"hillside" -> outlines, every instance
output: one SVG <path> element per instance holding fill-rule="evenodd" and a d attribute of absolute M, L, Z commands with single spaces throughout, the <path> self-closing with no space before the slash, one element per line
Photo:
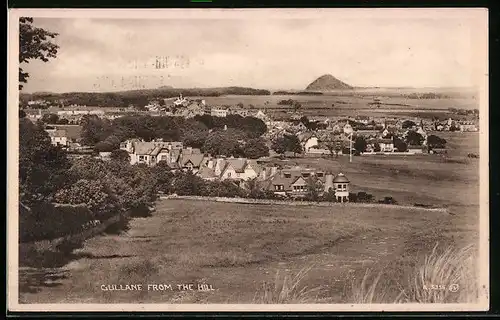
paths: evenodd
<path fill-rule="evenodd" d="M 353 89 L 353 87 L 339 80 L 333 76 L 329 74 L 325 74 L 314 81 L 307 86 L 305 90 L 314 91 L 320 91 L 341 90 L 349 90 Z"/>

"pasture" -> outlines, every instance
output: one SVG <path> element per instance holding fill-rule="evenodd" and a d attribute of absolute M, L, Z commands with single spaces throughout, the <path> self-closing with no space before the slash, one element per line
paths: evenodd
<path fill-rule="evenodd" d="M 461 98 L 423 99 L 409 99 L 397 95 L 393 96 L 382 96 L 380 108 L 370 104 L 378 94 L 371 92 L 360 92 L 354 91 L 349 94 L 343 93 L 330 93 L 322 95 L 281 95 L 259 96 L 231 95 L 216 97 L 199 97 L 205 100 L 208 105 L 235 105 L 242 102 L 245 108 L 264 109 L 270 114 L 277 118 L 282 117 L 293 110 L 290 106 L 278 104 L 278 101 L 292 99 L 298 101 L 302 106 L 301 112 L 307 116 L 353 116 L 362 115 L 375 117 L 392 116 L 396 114 L 403 116 L 418 116 L 426 118 L 430 118 L 437 116 L 441 118 L 445 118 L 451 115 L 448 111 L 448 108 L 466 109 L 472 109 L 479 108 L 476 100 L 467 97 Z"/>
<path fill-rule="evenodd" d="M 447 136 L 453 157 L 426 156 L 389 158 L 385 157 L 355 157 L 351 164 L 346 156 L 335 159 L 297 159 L 289 160 L 343 172 L 351 179 L 353 192 L 368 191 L 379 197 L 392 196 L 401 203 L 421 202 L 447 206 L 452 214 L 396 208 L 369 207 L 357 208 L 341 205 L 333 207 L 301 207 L 270 205 L 256 205 L 183 200 L 162 200 L 157 203 L 157 210 L 152 217 L 132 219 L 130 230 L 122 235 L 107 235 L 91 239 L 71 257 L 72 261 L 62 266 L 37 268 L 21 268 L 20 303 L 250 303 L 255 302 L 274 303 L 355 303 L 366 302 L 365 284 L 375 281 L 384 289 L 383 294 L 369 295 L 370 301 L 391 302 L 398 298 L 410 279 L 414 280 L 422 263 L 442 262 L 441 258 L 425 259 L 439 242 L 438 248 L 458 248 L 477 243 L 479 210 L 478 191 L 479 180 L 477 159 L 466 159 L 464 154 L 473 150 L 478 153 L 478 134 L 457 134 Z M 115 285 L 144 284 L 144 290 L 126 291 L 102 291 L 100 285 Z M 178 291 L 176 284 L 208 284 L 214 291 Z M 300 283 L 296 287 L 304 290 L 301 294 L 289 292 L 286 285 L 299 272 Z M 172 290 L 155 291 L 146 289 L 148 284 L 172 285 Z M 464 301 L 459 293 L 446 296 L 446 302 Z M 381 277 L 374 280 L 368 276 L 368 270 Z M 457 254 L 459 265 L 466 259 Z M 300 275 L 301 270 L 309 271 Z"/>

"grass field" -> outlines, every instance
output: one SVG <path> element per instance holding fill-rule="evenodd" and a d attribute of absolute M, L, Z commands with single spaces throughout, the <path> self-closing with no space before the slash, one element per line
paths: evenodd
<path fill-rule="evenodd" d="M 376 116 L 392 116 L 396 113 L 400 115 L 411 116 L 431 117 L 436 116 L 445 117 L 449 116 L 447 108 L 470 109 L 478 108 L 478 103 L 475 99 L 467 98 L 431 99 L 408 99 L 397 96 L 392 97 L 388 96 L 381 99 L 382 104 L 380 108 L 373 107 L 370 104 L 376 94 L 357 94 L 353 93 L 350 95 L 337 95 L 329 94 L 316 96 L 302 95 L 282 95 L 260 96 L 242 96 L 230 95 L 218 97 L 204 97 L 208 105 L 235 105 L 241 102 L 246 107 L 252 105 L 257 109 L 266 109 L 271 115 L 278 116 L 283 115 L 288 111 L 292 111 L 292 108 L 282 105 L 278 105 L 278 101 L 292 99 L 301 103 L 303 107 L 301 110 L 305 115 L 312 116 L 354 116 L 359 115 Z"/>
<path fill-rule="evenodd" d="M 385 158 L 355 157 L 352 164 L 346 158 L 313 160 L 309 159 L 289 160 L 342 171 L 351 179 L 353 192 L 367 191 L 379 196 L 392 196 L 401 203 L 422 202 L 449 206 L 451 214 L 403 209 L 337 207 L 298 207 L 270 205 L 254 205 L 173 200 L 160 201 L 153 217 L 134 219 L 127 234 L 116 236 L 103 236 L 88 240 L 83 249 L 75 253 L 72 261 L 61 268 L 21 268 L 20 303 L 287 303 L 291 302 L 346 303 L 410 301 L 449 302 L 470 300 L 474 295 L 474 290 L 467 290 L 474 265 L 470 268 L 457 268 L 467 261 L 474 261 L 476 247 L 467 247 L 478 243 L 478 159 L 465 159 L 467 152 L 478 152 L 478 134 L 451 134 L 446 137 L 451 147 L 451 157 L 447 159 L 436 156 Z M 158 291 L 101 291 L 100 285 L 171 284 L 174 290 Z M 438 286 L 458 281 L 463 289 L 445 296 L 421 290 L 423 284 L 440 280 L 448 283 L 431 283 Z M 210 284 L 215 291 L 176 291 L 176 284 Z"/>

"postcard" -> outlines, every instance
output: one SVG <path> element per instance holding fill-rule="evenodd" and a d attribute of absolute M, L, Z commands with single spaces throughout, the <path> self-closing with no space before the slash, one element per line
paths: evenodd
<path fill-rule="evenodd" d="M 382 9 L 11 9 L 8 18 L 8 310 L 13 311 L 477 311 L 489 309 L 488 62 L 488 10 L 482 8 Z"/>

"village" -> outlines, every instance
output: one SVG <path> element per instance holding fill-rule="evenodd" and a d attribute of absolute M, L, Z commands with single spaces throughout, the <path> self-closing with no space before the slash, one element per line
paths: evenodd
<path fill-rule="evenodd" d="M 68 156 L 73 158 L 94 157 L 107 161 L 111 160 L 112 151 L 96 152 L 91 145 L 81 145 L 82 119 L 91 116 L 111 120 L 127 115 L 144 115 L 170 117 L 180 117 L 188 119 L 206 115 L 218 118 L 225 118 L 229 116 L 251 117 L 261 120 L 266 126 L 267 130 L 262 136 L 269 151 L 269 156 L 252 159 L 225 154 L 209 154 L 197 148 L 186 146 L 180 141 L 166 141 L 156 138 L 149 141 L 138 139 L 130 139 L 120 142 L 120 149 L 128 154 L 131 164 L 142 164 L 153 166 L 163 162 L 168 170 L 190 172 L 207 181 L 233 181 L 237 186 L 245 188 L 247 182 L 255 178 L 260 187 L 280 197 L 296 198 L 305 197 L 312 179 L 322 194 L 332 189 L 335 193 L 335 200 L 342 202 L 349 201 L 349 179 L 341 172 L 324 172 L 311 167 L 291 166 L 286 167 L 270 163 L 270 159 L 277 157 L 281 159 L 300 157 L 319 158 L 345 156 L 356 156 L 446 154 L 446 141 L 438 137 L 435 133 L 445 131 L 462 132 L 478 132 L 477 121 L 466 121 L 449 118 L 442 121 L 416 118 L 388 117 L 378 118 L 365 116 L 347 117 L 315 117 L 310 119 L 295 110 L 287 120 L 276 120 L 261 109 L 251 110 L 240 105 L 232 106 L 208 106 L 203 99 L 189 99 L 180 94 L 177 99 L 151 100 L 142 112 L 107 112 L 105 108 L 86 110 L 86 107 L 72 106 L 72 110 L 58 110 L 56 115 L 46 113 L 42 116 L 42 109 L 26 109 L 27 118 L 34 122 L 45 120 L 46 129 L 53 145 L 58 145 L 67 150 Z M 272 146 L 282 139 L 293 141 L 285 144 L 279 154 Z M 30 107 L 47 103 L 43 101 L 29 101 Z"/>

